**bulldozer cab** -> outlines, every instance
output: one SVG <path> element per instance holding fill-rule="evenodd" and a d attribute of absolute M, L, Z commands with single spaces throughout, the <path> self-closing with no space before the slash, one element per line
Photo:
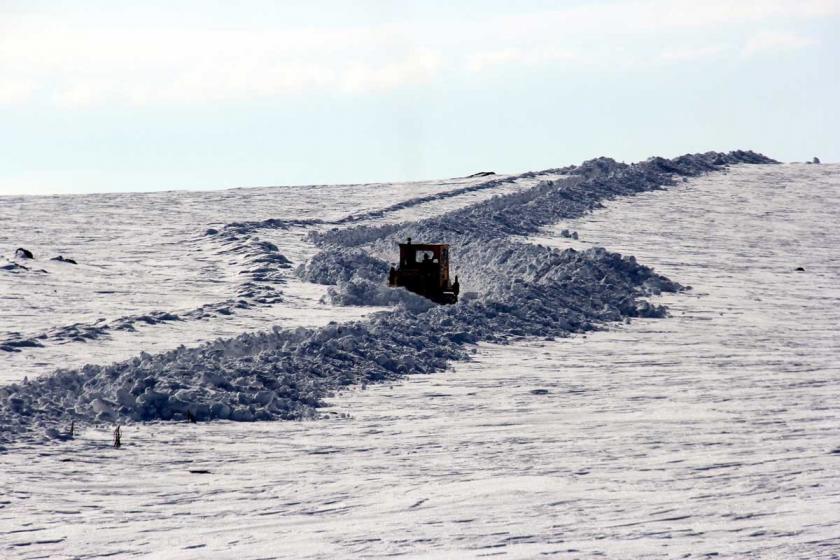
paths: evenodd
<path fill-rule="evenodd" d="M 455 303 L 457 299 L 457 292 L 459 288 L 456 281 L 454 287 L 449 276 L 449 246 L 445 244 L 412 243 L 410 237 L 407 242 L 399 244 L 400 254 L 399 267 L 391 269 L 389 276 L 389 286 L 394 287 L 402 287 L 439 303 Z"/>

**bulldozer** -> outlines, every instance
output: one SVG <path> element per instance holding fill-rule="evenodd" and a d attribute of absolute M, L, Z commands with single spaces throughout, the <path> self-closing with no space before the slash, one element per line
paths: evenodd
<path fill-rule="evenodd" d="M 399 243 L 400 257 L 398 267 L 392 265 L 389 272 L 389 287 L 403 287 L 412 292 L 427 298 L 439 304 L 453 304 L 457 302 L 460 287 L 457 275 L 451 283 L 449 272 L 449 244 L 413 243 L 410 237 L 406 243 Z"/>

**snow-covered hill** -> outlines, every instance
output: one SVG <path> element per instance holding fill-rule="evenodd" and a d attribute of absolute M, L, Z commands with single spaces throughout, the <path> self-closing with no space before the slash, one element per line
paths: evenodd
<path fill-rule="evenodd" d="M 159 557 L 308 557 L 420 555 L 431 557 L 641 556 L 832 557 L 838 549 L 840 486 L 836 480 L 840 408 L 831 399 L 837 388 L 838 265 L 832 256 L 838 237 L 828 226 L 840 212 L 840 166 L 719 165 L 760 160 L 750 153 L 651 161 L 630 167 L 605 160 L 539 174 L 438 184 L 380 186 L 381 196 L 348 187 L 318 187 L 329 196 L 286 212 L 267 188 L 263 206 L 235 198 L 263 195 L 245 190 L 216 195 L 241 214 L 205 219 L 185 209 L 189 224 L 134 207 L 134 212 L 173 229 L 168 235 L 135 221 L 135 235 L 113 233 L 98 251 L 84 252 L 86 232 L 70 241 L 26 245 L 40 257 L 25 270 L 0 271 L 5 307 L 25 319 L 0 325 L 15 351 L 2 354 L 8 382 L 0 415 L 6 445 L 0 530 L 4 555 L 66 557 L 143 554 Z M 451 242 L 465 291 L 476 292 L 455 306 L 426 310 L 409 295 L 396 297 L 373 281 L 396 241 L 408 235 Z M 119 309 L 82 291 L 119 282 L 131 294 L 132 278 L 86 271 L 110 254 L 156 288 Z M 0 200 L 0 212 L 23 219 L 28 204 L 40 207 L 44 241 L 67 229 L 47 199 Z M 142 419 L 177 419 L 187 406 L 204 418 L 323 417 L 315 422 L 136 423 Z M 126 359 L 134 350 L 147 353 L 117 364 L 51 374 L 55 366 Z M 119 451 L 107 447 L 112 424 L 130 419 Z M 85 343 L 63 335 L 61 328 L 76 322 L 93 330 Z M 132 331 L 119 323 L 157 311 L 178 316 L 155 324 L 135 319 Z M 70 418 L 87 428 L 69 442 L 56 443 Z M 25 227 L 19 222 L 0 244 L 10 257 Z M 64 289 L 79 308 L 49 315 Z M 179 278 L 184 300 L 167 288 L 166 269 Z M 58 252 L 80 261 L 76 266 L 42 259 Z M 194 343 L 217 336 L 225 338 L 196 348 Z M 171 192 L 172 199 L 205 196 Z M 13 346 L 34 339 L 41 347 Z"/>
<path fill-rule="evenodd" d="M 268 420 L 312 418 L 322 399 L 341 387 L 393 379 L 409 374 L 444 370 L 452 360 L 466 359 L 466 346 L 478 342 L 500 342 L 523 336 L 557 337 L 593 329 L 597 323 L 639 316 L 663 316 L 665 310 L 638 298 L 680 287 L 630 259 L 597 248 L 581 253 L 571 250 L 560 251 L 511 240 L 510 236 L 532 234 L 562 218 L 581 216 L 607 198 L 662 188 L 678 179 L 714 171 L 733 163 L 768 163 L 768 158 L 749 152 L 684 156 L 673 161 L 656 158 L 631 167 L 605 158 L 562 171 L 566 176 L 417 221 L 379 224 L 385 214 L 533 179 L 537 174 L 490 180 L 434 195 L 416 196 L 395 205 L 334 220 L 301 216 L 232 222 L 220 228 L 207 228 L 203 235 L 210 246 L 204 253 L 224 258 L 234 279 L 227 298 L 179 312 L 156 311 L 63 326 L 36 333 L 11 333 L 0 346 L 7 353 L 34 353 L 44 344 L 77 344 L 118 331 L 135 331 L 138 325 L 178 322 L 192 323 L 282 303 L 293 261 L 278 249 L 286 245 L 260 236 L 264 232 L 282 232 L 282 242 L 296 229 L 321 249 L 320 254 L 298 267 L 298 275 L 311 282 L 338 285 L 328 292 L 328 301 L 345 305 L 397 305 L 397 309 L 369 320 L 312 328 L 275 326 L 271 332 L 248 333 L 192 348 L 184 347 L 154 355 L 145 351 L 125 362 L 68 369 L 0 389 L 0 434 L 6 442 L 23 437 L 62 439 L 68 422 L 128 423 L 132 421 L 200 419 Z M 452 244 L 454 269 L 473 294 L 454 306 L 432 306 L 420 297 L 384 286 L 388 263 L 374 257 L 391 255 L 399 240 L 411 238 Z M 62 274 L 35 267 L 39 261 L 19 256 L 30 265 L 11 260 L 3 272 L 26 278 L 44 292 L 44 278 Z M 73 256 L 75 262 L 49 261 L 72 270 L 89 255 Z M 293 259 L 302 255 L 288 243 Z M 167 270 L 177 266 L 177 260 L 169 259 Z"/>

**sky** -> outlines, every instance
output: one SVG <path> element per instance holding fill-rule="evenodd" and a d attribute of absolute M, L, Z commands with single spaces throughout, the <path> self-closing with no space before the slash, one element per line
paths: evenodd
<path fill-rule="evenodd" d="M 563 166 L 603 155 L 627 162 L 708 150 L 753 149 L 783 161 L 840 160 L 840 0 L 642 0 L 620 1 L 383 0 L 229 1 L 204 0 L 84 1 L 0 0 L 0 194 L 50 194 L 422 180 L 467 175 L 478 171 L 517 172 Z"/>

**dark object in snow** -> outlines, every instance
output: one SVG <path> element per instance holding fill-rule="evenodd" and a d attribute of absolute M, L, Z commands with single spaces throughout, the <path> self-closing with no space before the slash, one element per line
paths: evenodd
<path fill-rule="evenodd" d="M 460 286 L 456 275 L 454 283 L 450 282 L 449 273 L 449 244 L 413 244 L 409 237 L 407 243 L 399 244 L 400 250 L 400 262 L 398 268 L 391 267 L 389 274 L 389 287 L 403 287 L 412 292 L 442 304 L 453 304 L 457 302 L 457 295 L 460 290 Z"/>
<path fill-rule="evenodd" d="M 29 267 L 24 266 L 14 262 L 10 262 L 6 264 L 1 266 L 0 265 L 0 270 L 4 270 L 8 271 L 13 272 L 20 270 L 30 270 Z"/>
<path fill-rule="evenodd" d="M 64 262 L 70 264 L 79 264 L 74 259 L 70 258 L 65 258 L 61 255 L 58 256 L 51 259 L 51 260 L 55 261 Z"/>
<path fill-rule="evenodd" d="M 821 162 L 819 158 L 815 156 L 812 161 L 811 163 L 816 164 L 820 164 Z"/>
<path fill-rule="evenodd" d="M 805 271 L 804 267 L 799 266 L 794 270 L 798 272 L 803 272 Z"/>
<path fill-rule="evenodd" d="M 113 444 L 114 448 L 119 449 L 121 446 L 121 431 L 119 423 L 114 431 L 114 442 Z"/>
<path fill-rule="evenodd" d="M 210 471 L 205 469 L 191 469 L 187 471 L 192 474 L 210 474 Z"/>
<path fill-rule="evenodd" d="M 34 259 L 34 256 L 32 252 L 24 248 L 18 248 L 15 252 L 15 257 L 18 258 L 30 259 Z"/>
<path fill-rule="evenodd" d="M 190 423 L 197 423 L 196 417 L 195 416 L 192 412 L 191 410 L 187 410 L 186 417 L 187 421 Z"/>
<path fill-rule="evenodd" d="M 534 389 L 530 391 L 531 394 L 536 395 L 546 395 L 550 392 L 546 389 Z"/>
<path fill-rule="evenodd" d="M 491 171 L 481 171 L 483 172 L 478 172 L 468 176 L 465 178 L 477 178 L 491 176 L 496 175 L 496 173 Z"/>

